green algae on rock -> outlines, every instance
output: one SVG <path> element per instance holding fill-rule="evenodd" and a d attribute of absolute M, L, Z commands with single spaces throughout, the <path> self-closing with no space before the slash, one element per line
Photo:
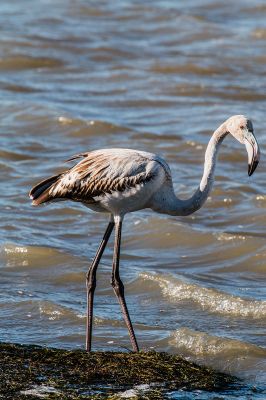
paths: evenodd
<path fill-rule="evenodd" d="M 163 393 L 166 389 L 170 390 L 183 389 L 217 390 L 229 387 L 235 382 L 235 378 L 225 374 L 216 372 L 212 369 L 189 362 L 178 356 L 155 352 L 126 353 L 110 352 L 96 352 L 88 353 L 82 350 L 65 350 L 35 346 L 0 343 L 0 397 L 4 396 L 5 399 L 29 399 L 41 397 L 49 399 L 96 399 L 117 398 L 119 392 L 128 390 L 135 385 L 140 385 L 139 395 L 136 394 L 134 398 L 145 398 L 140 394 L 144 391 L 149 393 L 149 399 L 164 399 Z"/>

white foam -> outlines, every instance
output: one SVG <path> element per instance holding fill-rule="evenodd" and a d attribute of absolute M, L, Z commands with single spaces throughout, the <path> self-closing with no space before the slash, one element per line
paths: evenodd
<path fill-rule="evenodd" d="M 203 287 L 196 284 L 188 283 L 180 279 L 170 277 L 166 277 L 156 274 L 140 273 L 141 278 L 157 282 L 162 290 L 163 295 L 168 297 L 172 301 L 181 301 L 186 300 L 196 302 L 203 310 L 207 310 L 210 312 L 221 314 L 225 314 L 243 317 L 260 318 L 266 318 L 266 301 L 249 299 L 236 296 L 220 291 Z"/>
<path fill-rule="evenodd" d="M 27 247 L 23 246 L 17 246 L 7 245 L 3 247 L 3 251 L 7 254 L 14 254 L 23 253 L 27 253 L 28 251 Z"/>
<path fill-rule="evenodd" d="M 148 391 L 151 390 L 151 385 L 147 384 L 140 384 L 142 385 L 137 385 L 135 386 L 131 389 L 129 389 L 123 392 L 118 393 L 119 398 L 138 398 L 139 395 L 143 395 L 144 394 Z"/>
<path fill-rule="evenodd" d="M 20 391 L 21 394 L 31 396 L 35 396 L 41 398 L 45 398 L 49 397 L 50 394 L 59 394 L 60 392 L 56 389 L 53 387 L 45 385 L 39 385 L 41 386 L 35 385 L 30 389 L 24 390 L 25 391 Z"/>

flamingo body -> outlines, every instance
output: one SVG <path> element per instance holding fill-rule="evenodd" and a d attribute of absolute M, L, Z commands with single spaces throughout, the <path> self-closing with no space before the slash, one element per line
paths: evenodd
<path fill-rule="evenodd" d="M 119 148 L 112 149 L 103 149 L 77 155 L 70 159 L 72 161 L 76 159 L 83 158 L 80 162 L 68 170 L 56 176 L 49 179 L 41 182 L 41 186 L 31 191 L 34 206 L 43 203 L 61 200 L 71 200 L 81 202 L 94 211 L 109 213 L 113 215 L 125 215 L 126 213 L 136 211 L 147 207 L 151 208 L 156 201 L 154 197 L 165 186 L 168 190 L 173 187 L 170 169 L 168 165 L 162 158 L 155 154 L 136 150 Z M 47 184 L 48 186 L 39 196 L 39 191 L 43 189 Z"/>
<path fill-rule="evenodd" d="M 200 209 L 206 200 L 211 190 L 214 179 L 214 173 L 218 151 L 223 140 L 229 133 L 246 146 L 248 157 L 248 175 L 252 175 L 258 165 L 260 153 L 256 139 L 253 133 L 253 127 L 251 121 L 241 114 L 231 117 L 218 127 L 210 139 L 205 154 L 205 159 L 203 175 L 198 188 L 189 199 L 182 200 L 177 197 L 174 192 L 170 169 L 166 161 L 157 155 L 150 153 L 136 150 L 115 148 L 98 150 L 73 156 L 69 161 L 73 161 L 81 158 L 79 162 L 71 168 L 57 175 L 51 177 L 37 184 L 29 193 L 34 205 L 61 200 L 70 200 L 80 202 L 95 211 L 109 213 L 111 218 L 97 252 L 87 274 L 87 324 L 86 345 L 87 351 L 91 350 L 93 307 L 94 292 L 96 285 L 96 271 L 102 255 L 112 232 L 115 227 L 115 239 L 111 283 L 119 301 L 124 319 L 128 329 L 134 352 L 139 349 L 126 304 L 124 293 L 124 287 L 119 274 L 119 265 L 122 223 L 125 214 L 145 208 L 150 208 L 157 212 L 172 215 L 186 216 Z"/>

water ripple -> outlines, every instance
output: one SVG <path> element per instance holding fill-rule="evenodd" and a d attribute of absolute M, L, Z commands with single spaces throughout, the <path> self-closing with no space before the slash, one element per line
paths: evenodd
<path fill-rule="evenodd" d="M 266 318 L 266 301 L 255 301 L 252 299 L 247 299 L 235 296 L 213 289 L 205 288 L 198 285 L 185 282 L 175 278 L 169 278 L 159 275 L 143 273 L 140 275 L 144 279 L 152 280 L 158 283 L 158 284 L 162 290 L 163 295 L 168 296 L 171 302 L 188 300 L 198 304 L 202 309 L 211 312 L 221 314 L 227 314 L 231 316 L 246 317 L 257 319 Z"/>

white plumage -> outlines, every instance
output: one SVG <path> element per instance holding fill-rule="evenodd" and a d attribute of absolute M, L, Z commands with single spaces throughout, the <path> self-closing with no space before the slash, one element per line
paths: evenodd
<path fill-rule="evenodd" d="M 30 196 L 33 200 L 33 205 L 60 200 L 69 200 L 81 202 L 94 211 L 108 213 L 111 218 L 99 248 L 87 274 L 87 300 L 88 304 L 87 319 L 87 332 L 86 347 L 90 352 L 91 346 L 93 308 L 93 301 L 96 284 L 96 271 L 102 255 L 113 229 L 115 226 L 115 243 L 112 274 L 112 285 L 120 303 L 125 321 L 129 331 L 130 337 L 134 351 L 138 351 L 138 346 L 125 301 L 123 284 L 119 275 L 119 262 L 122 222 L 125 214 L 145 208 L 149 208 L 157 212 L 173 215 L 188 215 L 199 209 L 206 200 L 211 189 L 214 178 L 215 164 L 219 147 L 226 135 L 230 133 L 241 143 L 245 144 L 248 154 L 249 176 L 255 171 L 259 161 L 259 148 L 253 132 L 252 122 L 242 115 L 236 115 L 225 121 L 213 134 L 208 144 L 205 155 L 204 172 L 198 188 L 192 196 L 186 200 L 179 199 L 174 192 L 170 168 L 164 159 L 152 153 L 128 149 L 103 149 L 85 153 L 72 157 L 69 161 L 82 158 L 76 165 L 66 171 L 42 181 L 31 190 Z"/>

